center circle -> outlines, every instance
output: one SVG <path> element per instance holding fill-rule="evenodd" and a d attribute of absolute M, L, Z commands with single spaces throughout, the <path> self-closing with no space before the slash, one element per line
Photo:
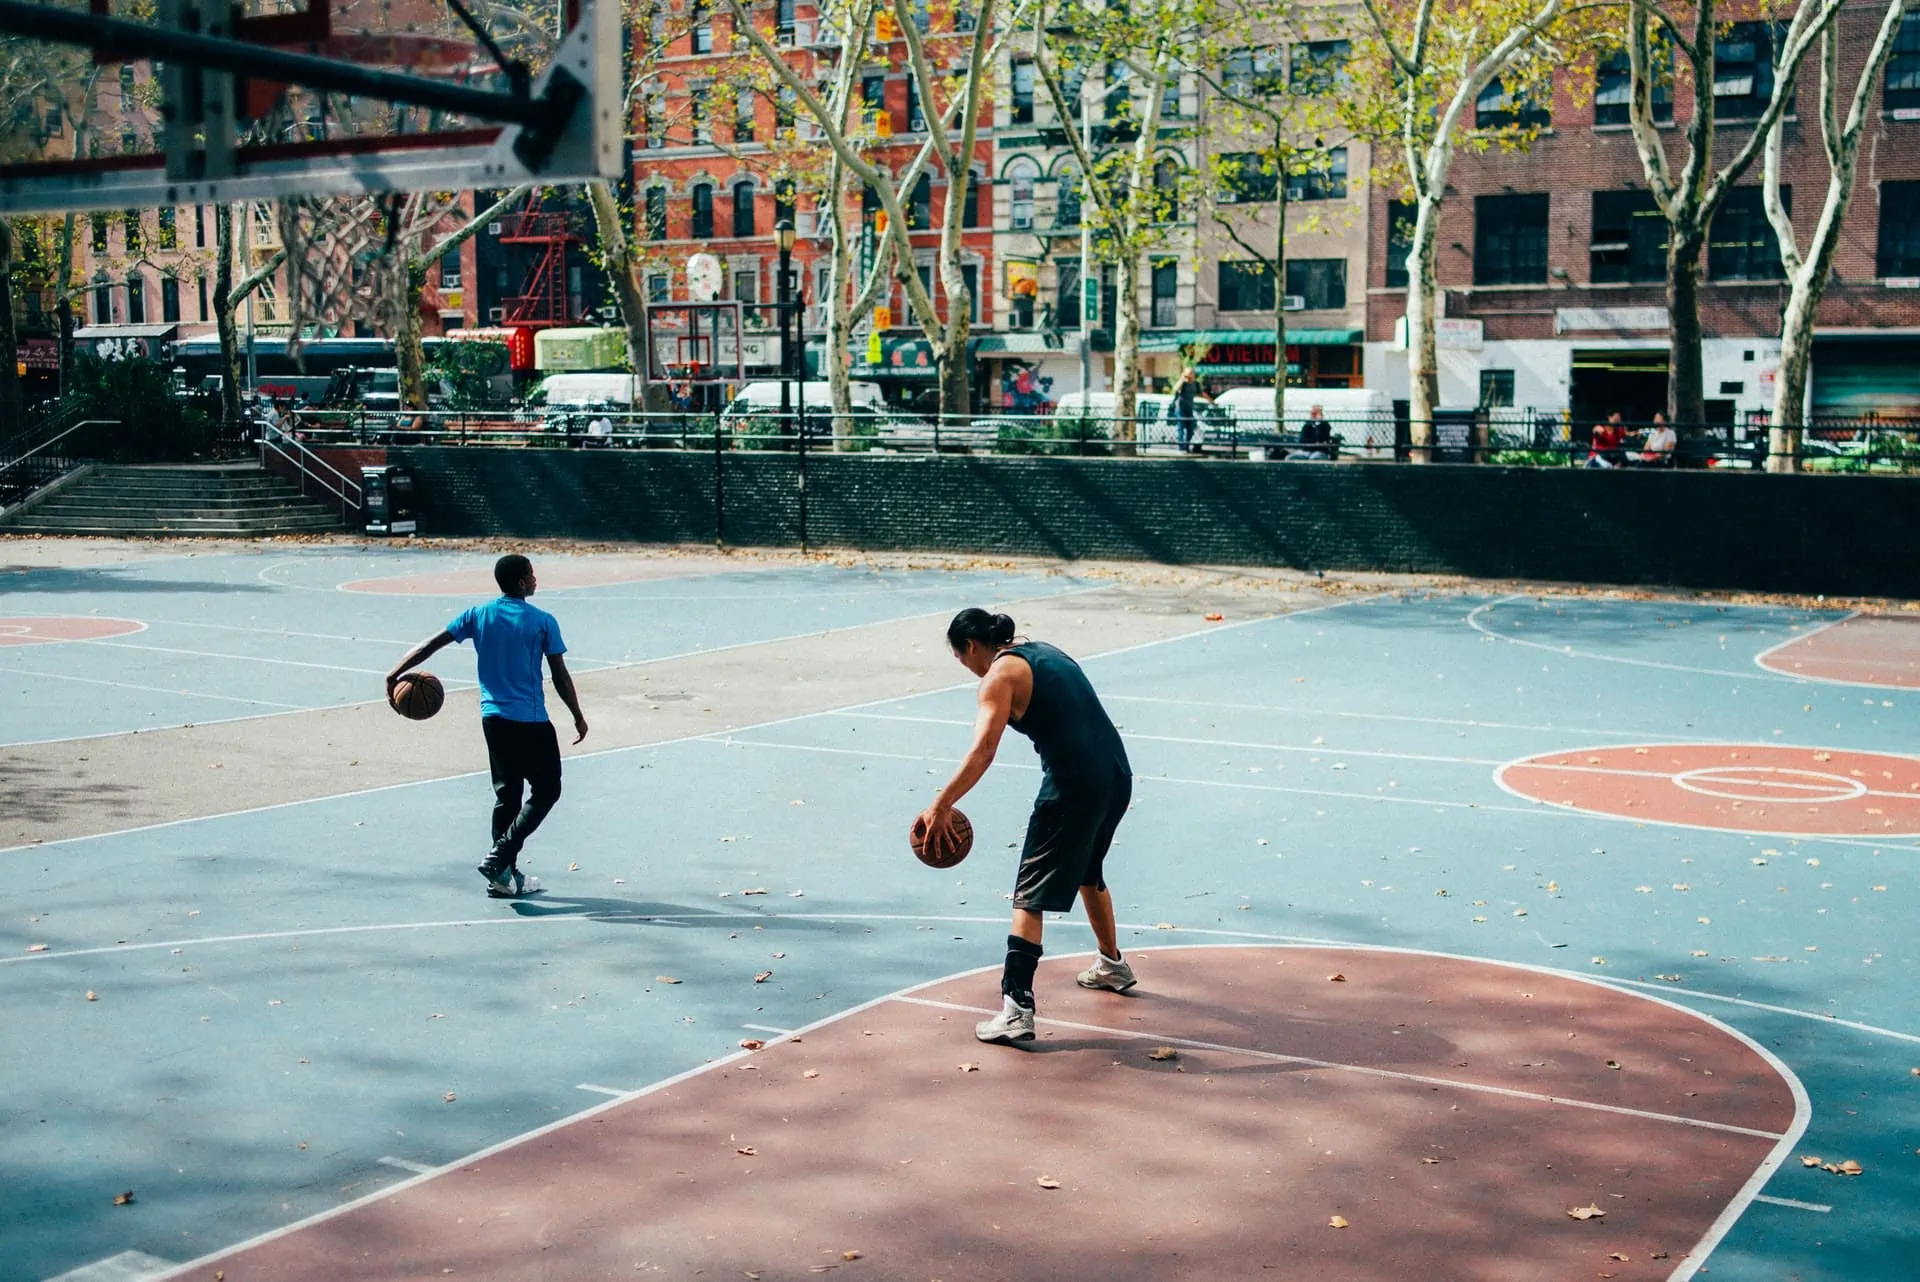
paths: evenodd
<path fill-rule="evenodd" d="M 1864 783 L 1825 772 L 1777 767 L 1719 767 L 1684 772 L 1673 776 L 1674 786 L 1702 795 L 1740 801 L 1829 803 L 1848 800 L 1865 795 L 1868 790 Z"/>

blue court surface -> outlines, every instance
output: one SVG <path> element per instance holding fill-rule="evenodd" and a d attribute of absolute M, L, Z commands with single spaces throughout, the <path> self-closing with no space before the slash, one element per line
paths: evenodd
<path fill-rule="evenodd" d="M 999 960 L 1017 846 L 1038 772 L 1026 742 L 1009 737 L 999 764 L 965 804 L 980 838 L 968 863 L 939 874 L 912 861 L 903 833 L 967 745 L 973 686 L 956 664 L 951 688 L 679 741 L 568 757 L 565 796 L 522 860 L 547 893 L 513 903 L 486 900 L 471 869 L 490 800 L 485 777 L 465 776 L 4 852 L 11 910 L 0 933 L 2 1276 L 43 1279 L 114 1257 L 153 1276 L 372 1192 L 896 989 Z M 1770 606 L 1405 590 L 1081 657 L 1126 737 L 1139 782 L 1108 868 L 1127 946 L 1316 941 L 1421 950 L 1554 969 L 1681 1004 L 1754 1038 L 1803 1084 L 1807 1101 L 1769 1176 L 1739 1195 L 1701 1277 L 1906 1280 L 1920 1275 L 1920 1021 L 1914 912 L 1920 831 L 1894 771 L 1846 790 L 1852 761 L 1912 760 L 1916 693 L 1804 680 L 1758 667 L 1755 656 L 1829 625 L 1838 615 Z M 285 710 L 236 698 L 313 708 L 366 700 L 369 677 L 452 614 L 455 597 L 337 591 L 340 582 L 483 565 L 474 556 L 279 552 L 150 562 L 118 572 L 36 571 L 9 585 L 1 615 L 123 616 L 148 626 L 104 643 L 0 647 L 0 738 L 19 744 Z M 541 593 L 566 626 L 577 670 L 926 614 L 930 640 L 955 605 L 1074 590 L 1057 576 L 792 566 Z M 1819 753 L 1825 769 L 1765 766 L 1767 787 L 1659 763 L 1674 750 Z M 1531 795 L 1512 763 L 1564 754 L 1542 777 L 1644 748 L 1645 771 L 1595 767 L 1578 804 Z M 1049 927 L 1050 953 L 1089 946 L 1078 914 Z M 1791 823 L 1751 820 L 1776 785 L 1797 803 Z M 248 655 L 299 660 L 267 680 L 248 670 Z M 1610 798 L 1645 785 L 1654 803 L 1609 814 Z M 1862 804 L 1828 822 L 1827 798 Z M 442 671 L 470 681 L 470 653 Z"/>

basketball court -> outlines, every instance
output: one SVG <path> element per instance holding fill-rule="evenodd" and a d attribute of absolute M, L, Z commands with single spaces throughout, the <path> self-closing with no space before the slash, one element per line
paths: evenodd
<path fill-rule="evenodd" d="M 593 734 L 568 756 L 565 796 L 522 860 L 544 894 L 491 902 L 474 872 L 489 805 L 468 649 L 436 655 L 449 706 L 430 723 L 406 723 L 380 703 L 380 674 L 479 590 L 490 556 L 441 550 L 265 547 L 6 569 L 0 670 L 12 916 L 0 967 L 9 1127 L 0 1145 L 12 1270 L 29 1279 L 629 1276 L 966 1278 L 1117 1277 L 1907 1278 L 1915 1268 L 1920 1007 L 1910 984 L 1918 783 L 1908 691 L 1781 672 L 1755 660 L 1859 625 L 1819 610 L 1317 583 L 1131 582 L 1034 566 L 909 567 L 711 556 L 536 556 L 540 603 L 562 620 Z M 994 1006 L 1012 864 L 1038 770 L 1019 741 L 967 803 L 979 840 L 966 864 L 936 874 L 907 853 L 904 829 L 967 744 L 972 691 L 940 638 L 953 609 L 990 603 L 1082 657 L 1126 736 L 1139 781 L 1110 869 L 1140 988 L 1122 997 L 1073 986 L 1090 941 L 1077 916 L 1050 925 L 1032 1050 L 979 1045 L 970 1025 Z"/>

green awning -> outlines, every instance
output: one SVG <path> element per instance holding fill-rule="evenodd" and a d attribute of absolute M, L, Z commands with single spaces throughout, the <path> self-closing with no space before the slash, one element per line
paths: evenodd
<path fill-rule="evenodd" d="M 1050 336 L 1043 331 L 1018 331 L 983 334 L 970 339 L 976 355 L 1046 356 L 1064 351 L 1064 340 L 1056 333 Z"/>
<path fill-rule="evenodd" d="M 1236 329 L 1197 331 L 1159 331 L 1142 334 L 1139 349 L 1144 352 L 1168 352 L 1201 345 L 1246 344 L 1271 344 L 1272 329 Z M 1286 336 L 1287 346 L 1341 346 L 1359 343 L 1364 335 L 1360 329 L 1314 329 L 1289 327 Z"/>

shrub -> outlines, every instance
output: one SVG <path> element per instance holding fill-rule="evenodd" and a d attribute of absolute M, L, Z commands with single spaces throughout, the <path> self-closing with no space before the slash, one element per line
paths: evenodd
<path fill-rule="evenodd" d="M 183 461 L 206 455 L 215 444 L 219 405 L 210 397 L 176 392 L 166 367 L 143 357 L 107 360 L 77 352 L 70 376 L 65 403 L 77 407 L 81 419 L 111 420 L 118 425 L 89 432 L 88 452 L 104 459 L 135 462 Z"/>

